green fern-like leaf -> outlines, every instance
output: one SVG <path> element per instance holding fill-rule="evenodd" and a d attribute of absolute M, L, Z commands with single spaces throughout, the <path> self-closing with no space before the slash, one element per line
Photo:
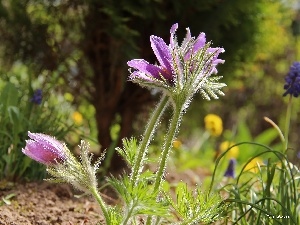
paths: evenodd
<path fill-rule="evenodd" d="M 211 98 L 216 99 L 218 99 L 218 96 L 223 96 L 224 94 L 221 90 L 222 88 L 226 86 L 226 85 L 227 84 L 218 82 L 222 77 L 223 76 L 217 76 L 213 77 L 209 77 L 204 80 L 202 84 L 202 88 L 200 89 L 200 93 L 204 99 L 211 100 Z"/>
<path fill-rule="evenodd" d="M 108 213 L 109 217 L 110 225 L 120 225 L 122 222 L 122 218 L 121 214 L 122 215 L 121 211 L 119 207 L 108 207 Z"/>
<path fill-rule="evenodd" d="M 136 138 L 133 138 L 133 137 L 129 139 L 125 138 L 122 140 L 123 146 L 123 148 L 121 148 L 117 147 L 116 149 L 119 154 L 126 160 L 127 164 L 131 167 L 133 166 L 135 157 L 137 152 L 138 146 Z"/>
<path fill-rule="evenodd" d="M 161 201 L 157 201 L 157 192 L 154 192 L 153 187 L 149 184 L 147 179 L 140 179 L 138 183 L 133 184 L 130 180 L 127 175 L 125 175 L 119 179 L 112 177 L 107 180 L 110 184 L 118 193 L 124 201 L 124 218 L 130 218 L 130 220 L 134 220 L 134 217 L 138 215 L 149 215 L 166 217 L 168 214 L 167 205 Z"/>
<path fill-rule="evenodd" d="M 203 193 L 199 188 L 193 191 L 189 191 L 186 184 L 182 183 L 179 183 L 176 189 L 176 201 L 173 201 L 170 196 L 166 197 L 180 219 L 180 224 L 185 225 L 189 225 L 203 223 L 210 223 L 220 219 L 220 215 L 224 208 L 221 203 L 223 201 L 219 195 L 210 195 Z"/>

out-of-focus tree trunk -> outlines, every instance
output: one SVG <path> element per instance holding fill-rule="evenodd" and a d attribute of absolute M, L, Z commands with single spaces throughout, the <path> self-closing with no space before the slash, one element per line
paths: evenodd
<path fill-rule="evenodd" d="M 121 115 L 121 129 L 119 135 L 118 145 L 121 145 L 121 139 L 132 135 L 132 125 L 136 115 L 140 112 L 144 105 L 151 101 L 151 96 L 148 90 L 142 88 L 135 84 L 128 83 L 124 86 L 124 82 L 127 80 L 128 74 L 126 63 L 121 55 L 122 53 L 122 43 L 111 35 L 104 31 L 103 27 L 108 27 L 109 20 L 95 8 L 91 8 L 86 20 L 85 38 L 83 51 L 90 63 L 92 70 L 94 90 L 92 92 L 92 103 L 96 110 L 96 120 L 98 132 L 98 140 L 101 146 L 101 151 L 109 148 L 112 143 L 110 132 L 111 126 L 115 119 L 116 114 Z M 112 158 L 109 170 L 114 172 L 119 171 L 125 167 L 125 161 L 119 155 L 115 153 Z M 95 26 L 93 22 L 94 18 L 98 18 L 100 22 Z"/>

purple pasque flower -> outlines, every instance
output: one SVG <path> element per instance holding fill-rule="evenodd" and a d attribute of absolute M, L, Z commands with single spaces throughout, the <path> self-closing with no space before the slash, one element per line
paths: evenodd
<path fill-rule="evenodd" d="M 286 84 L 284 85 L 284 89 L 286 90 L 283 96 L 285 96 L 289 94 L 295 96 L 293 97 L 298 97 L 300 93 L 300 62 L 295 62 L 291 65 L 290 70 L 285 78 Z"/>
<path fill-rule="evenodd" d="M 28 130 L 28 136 L 32 139 L 26 140 L 26 146 L 22 150 L 23 153 L 32 159 L 38 162 L 46 165 L 50 165 L 65 161 L 67 157 L 66 154 L 65 145 L 51 136 L 39 133 L 32 133 Z"/>
<path fill-rule="evenodd" d="M 224 174 L 224 177 L 228 177 L 235 178 L 235 170 L 236 160 L 232 158 L 232 159 L 229 160 L 228 166 Z"/>
<path fill-rule="evenodd" d="M 39 105 L 42 103 L 42 91 L 41 89 L 37 89 L 34 93 L 31 99 L 30 100 L 31 102 L 36 104 Z"/>
<path fill-rule="evenodd" d="M 217 73 L 216 67 L 219 63 L 223 63 L 225 61 L 217 58 L 220 53 L 224 52 L 224 48 L 210 48 L 210 42 L 206 43 L 205 33 L 200 33 L 197 38 L 192 37 L 189 29 L 187 28 L 186 36 L 180 46 L 175 33 L 178 27 L 177 23 L 170 28 L 170 43 L 168 46 L 162 38 L 152 35 L 150 37 L 151 46 L 159 64 L 157 65 L 151 64 L 143 59 L 134 59 L 127 62 L 128 66 L 135 70 L 129 75 L 129 80 L 143 86 L 152 87 L 157 87 L 164 90 L 167 90 L 170 95 L 179 94 L 183 92 L 184 97 L 179 99 L 187 101 L 200 89 L 204 90 L 213 88 L 216 90 L 226 85 L 223 84 L 218 86 L 208 80 L 211 75 Z M 215 93 L 212 91 L 208 90 L 208 93 Z M 215 91 L 219 94 L 223 93 L 220 91 Z"/>

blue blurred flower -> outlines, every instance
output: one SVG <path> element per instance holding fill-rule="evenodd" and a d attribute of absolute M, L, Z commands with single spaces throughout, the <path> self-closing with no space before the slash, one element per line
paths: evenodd
<path fill-rule="evenodd" d="M 284 89 L 286 90 L 283 96 L 285 96 L 289 94 L 295 96 L 293 97 L 298 97 L 300 93 L 300 62 L 294 62 L 290 68 L 290 70 L 286 77 L 285 78 L 286 84 L 284 85 Z"/>
<path fill-rule="evenodd" d="M 36 103 L 34 104 L 40 105 L 42 101 L 42 91 L 41 89 L 37 89 L 34 93 L 31 99 L 29 100 L 33 103 Z"/>
<path fill-rule="evenodd" d="M 232 158 L 232 159 L 229 160 L 229 163 L 227 168 L 224 174 L 225 177 L 230 177 L 234 178 L 235 176 L 235 170 L 236 160 Z"/>

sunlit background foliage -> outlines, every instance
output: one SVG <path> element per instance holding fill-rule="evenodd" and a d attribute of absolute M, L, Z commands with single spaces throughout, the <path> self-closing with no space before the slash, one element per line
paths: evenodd
<path fill-rule="evenodd" d="M 128 73 L 126 63 L 131 58 L 144 58 L 151 62 L 155 60 L 149 45 L 149 35 L 154 34 L 168 39 L 169 33 L 167 28 L 177 21 L 181 27 L 190 27 L 194 34 L 205 32 L 208 40 L 213 40 L 213 45 L 223 47 L 226 51 L 222 56 L 227 62 L 218 68 L 228 86 L 225 90 L 226 96 L 217 101 L 205 102 L 198 96 L 193 103 L 183 124 L 179 139 L 183 147 L 197 152 L 201 151 L 213 160 L 222 142 L 237 143 L 242 140 L 246 141 L 257 140 L 263 132 L 267 132 L 265 142 L 276 145 L 278 138 L 272 131 L 265 131 L 271 127 L 262 117 L 267 116 L 282 125 L 286 99 L 282 98 L 284 77 L 291 63 L 298 59 L 299 46 L 297 39 L 299 32 L 291 27 L 299 17 L 295 1 L 264 0 L 242 1 L 201 0 L 197 1 L 187 0 L 183 5 L 181 1 L 138 1 L 134 0 L 118 1 L 99 0 L 77 1 L 0 0 L 0 17 L 1 91 L 8 82 L 15 84 L 21 96 L 27 96 L 19 99 L 20 106 L 28 104 L 28 99 L 33 90 L 39 88 L 43 90 L 43 106 L 57 108 L 52 117 L 65 117 L 77 128 L 64 136 L 71 146 L 75 149 L 79 139 L 83 138 L 91 141 L 94 152 L 108 148 L 108 159 L 105 167 L 119 170 L 124 164 L 113 152 L 114 147 L 121 144 L 121 138 L 139 132 L 148 117 L 148 111 L 152 108 L 157 96 L 127 81 Z M 208 146 L 202 144 L 200 139 L 205 135 L 204 116 L 210 113 L 217 114 L 222 119 L 224 128 L 222 135 L 214 138 Z M 297 153 L 299 125 L 296 106 L 294 107 L 291 140 L 295 150 L 290 152 L 291 157 Z M 247 147 L 240 147 L 239 158 L 247 159 Z M 56 135 L 55 131 L 34 127 L 36 132 L 47 132 L 52 135 Z M 7 146 L 1 146 L 1 152 L 7 152 Z M 45 116 L 46 112 L 40 112 L 34 116 Z M 180 29 L 179 36 L 184 34 L 186 30 Z M 18 134 L 23 141 L 26 134 Z M 0 142 L 6 138 L 1 133 Z M 25 143 L 19 143 L 20 148 Z"/>

